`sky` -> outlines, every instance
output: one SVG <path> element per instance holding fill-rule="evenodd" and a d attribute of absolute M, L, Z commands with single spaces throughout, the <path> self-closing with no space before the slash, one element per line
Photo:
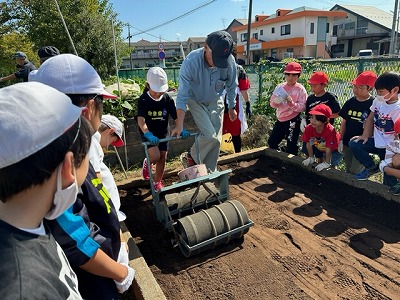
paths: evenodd
<path fill-rule="evenodd" d="M 214 31 L 223 29 L 229 26 L 233 19 L 243 18 L 248 19 L 249 0 L 192 0 L 188 1 L 182 0 L 109 0 L 120 21 L 129 24 L 131 36 L 132 34 L 131 42 L 136 42 L 142 39 L 153 42 L 160 41 L 185 41 L 190 37 L 204 37 Z M 357 0 L 341 1 L 319 0 L 252 0 L 252 20 L 254 20 L 254 16 L 258 14 L 264 14 L 269 15 L 274 13 L 278 9 L 293 9 L 304 6 L 320 9 L 328 10 L 337 4 L 348 5 L 365 5 L 374 6 L 387 12 L 394 11 L 394 0 Z M 128 25 L 126 25 L 123 32 L 122 36 L 128 43 Z"/>

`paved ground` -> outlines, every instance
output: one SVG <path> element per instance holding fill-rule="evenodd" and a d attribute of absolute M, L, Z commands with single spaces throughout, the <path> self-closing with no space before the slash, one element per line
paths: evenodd
<path fill-rule="evenodd" d="M 260 158 L 221 166 L 233 170 L 230 180 L 230 198 L 240 200 L 255 224 L 243 239 L 234 241 L 226 245 L 190 258 L 183 257 L 178 248 L 172 249 L 169 235 L 156 220 L 149 190 L 144 186 L 122 191 L 122 208 L 128 216 L 126 223 L 140 250 L 167 298 L 184 300 L 189 299 L 400 299 L 400 204 L 385 199 L 362 188 L 356 188 L 339 181 L 329 180 L 314 172 L 308 172 L 303 168 L 269 157 Z"/>

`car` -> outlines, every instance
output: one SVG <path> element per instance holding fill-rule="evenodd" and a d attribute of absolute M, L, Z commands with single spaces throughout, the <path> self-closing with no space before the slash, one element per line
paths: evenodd
<path fill-rule="evenodd" d="M 312 57 L 297 57 L 298 60 L 313 60 L 316 58 Z"/>
<path fill-rule="evenodd" d="M 357 53 L 357 57 L 362 58 L 371 58 L 373 57 L 373 53 L 372 49 L 362 49 L 364 50 L 359 50 L 358 55 Z"/>

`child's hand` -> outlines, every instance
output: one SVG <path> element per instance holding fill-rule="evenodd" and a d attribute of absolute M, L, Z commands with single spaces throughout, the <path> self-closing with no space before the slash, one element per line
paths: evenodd
<path fill-rule="evenodd" d="M 338 144 L 338 151 L 339 153 L 343 153 L 343 140 L 340 140 Z"/>
<path fill-rule="evenodd" d="M 119 282 L 114 280 L 115 283 L 117 287 L 119 293 L 123 293 L 128 290 L 131 285 L 135 275 L 135 270 L 128 265 L 123 263 L 122 263 L 127 269 L 127 275 L 123 281 Z"/>
<path fill-rule="evenodd" d="M 154 145 L 158 145 L 159 143 L 159 139 L 155 136 L 149 131 L 145 133 L 144 132 L 144 136 L 150 143 L 150 144 L 154 146 Z"/>
<path fill-rule="evenodd" d="M 314 157 L 308 157 L 308 158 L 302 161 L 302 164 L 305 166 L 309 166 L 315 162 L 315 161 Z"/>
<path fill-rule="evenodd" d="M 330 166 L 331 165 L 326 162 L 323 162 L 319 164 L 314 168 L 318 171 L 321 171 L 325 169 L 328 169 Z"/>
<path fill-rule="evenodd" d="M 379 168 L 382 173 L 384 173 L 384 168 L 388 166 L 389 166 L 389 165 L 391 161 L 391 159 L 384 159 L 386 160 L 382 160 L 379 165 Z"/>
<path fill-rule="evenodd" d="M 295 103 L 294 103 L 292 98 L 290 98 L 292 97 L 288 95 L 286 98 L 286 100 L 287 104 L 291 107 L 293 107 Z"/>
<path fill-rule="evenodd" d="M 301 119 L 300 128 L 301 132 L 305 132 L 304 131 L 307 125 L 307 122 L 305 118 L 303 118 Z"/>
<path fill-rule="evenodd" d="M 368 141 L 368 137 L 365 137 L 361 135 L 362 136 L 355 136 L 350 139 L 351 141 L 360 142 L 358 141 L 363 141 L 363 145 L 364 144 Z"/>

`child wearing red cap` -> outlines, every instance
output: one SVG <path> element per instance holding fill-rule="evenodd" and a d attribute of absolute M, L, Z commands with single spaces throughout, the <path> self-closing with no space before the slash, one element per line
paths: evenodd
<path fill-rule="evenodd" d="M 300 115 L 305 109 L 305 105 L 307 97 L 307 93 L 303 85 L 297 82 L 302 70 L 301 65 L 296 62 L 289 62 L 284 69 L 285 78 L 285 82 L 276 86 L 270 99 L 270 103 L 271 107 L 276 109 L 277 120 L 274 125 L 273 129 L 268 140 L 268 144 L 271 149 L 278 149 L 280 143 L 285 138 L 287 142 L 286 152 L 294 155 L 298 155 L 298 139 L 300 132 L 300 124 L 301 120 Z"/>
<path fill-rule="evenodd" d="M 354 176 L 358 180 L 366 180 L 372 175 L 379 172 L 379 167 L 369 154 L 377 154 L 382 161 L 385 157 L 386 147 L 393 141 L 395 136 L 394 127 L 394 123 L 400 116 L 400 103 L 398 95 L 400 91 L 400 75 L 394 72 L 385 72 L 379 76 L 375 82 L 375 87 L 377 95 L 371 105 L 369 114 L 365 122 L 362 135 L 352 137 L 349 143 L 349 147 L 355 157 L 365 168 Z M 395 178 L 385 173 L 383 181 L 384 185 L 393 186 L 396 184 Z"/>
<path fill-rule="evenodd" d="M 302 119 L 301 126 L 301 131 L 304 131 L 305 126 L 310 123 L 309 120 L 310 116 L 309 112 L 318 104 L 325 104 L 331 108 L 332 112 L 330 119 L 330 122 L 333 126 L 334 120 L 338 117 L 338 113 L 340 110 L 340 105 L 338 99 L 336 95 L 330 92 L 326 91 L 326 87 L 328 83 L 329 79 L 328 75 L 322 71 L 318 71 L 313 73 L 308 82 L 311 88 L 312 94 L 307 97 L 305 112 L 305 119 Z"/>
<path fill-rule="evenodd" d="M 330 107 L 324 104 L 319 104 L 310 111 L 310 124 L 307 125 L 302 136 L 303 146 L 302 151 L 309 156 L 302 163 L 303 165 L 308 166 L 312 165 L 317 160 L 319 164 L 314 168 L 318 171 L 321 171 L 330 167 L 331 166 L 337 166 L 342 158 L 342 154 L 338 152 L 338 143 L 340 139 L 340 135 L 336 131 L 334 127 L 328 122 L 332 114 Z"/>
<path fill-rule="evenodd" d="M 342 119 L 340 126 L 340 132 L 341 140 L 339 144 L 339 151 L 343 153 L 346 170 L 345 171 L 354 175 L 358 173 L 363 169 L 363 165 L 355 158 L 351 150 L 348 146 L 350 139 L 354 136 L 362 135 L 364 125 L 365 121 L 369 114 L 372 103 L 374 98 L 370 95 L 374 87 L 377 76 L 373 71 L 364 71 L 357 76 L 352 82 L 353 86 L 353 92 L 354 96 L 347 100 L 338 114 Z"/>

